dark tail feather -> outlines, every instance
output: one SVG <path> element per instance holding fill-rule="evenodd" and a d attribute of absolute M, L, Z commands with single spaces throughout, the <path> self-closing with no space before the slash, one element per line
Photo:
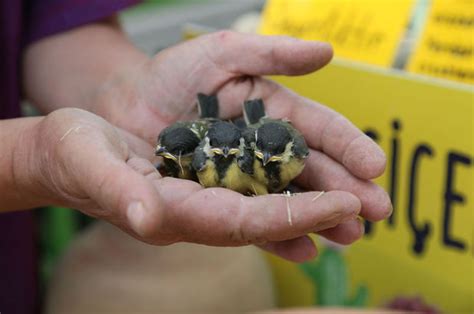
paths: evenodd
<path fill-rule="evenodd" d="M 216 95 L 207 95 L 202 93 L 198 93 L 197 97 L 198 99 L 198 106 L 199 114 L 200 118 L 218 118 L 219 110 L 219 105 L 218 100 Z"/>
<path fill-rule="evenodd" d="M 247 125 L 252 124 L 258 123 L 260 119 L 266 116 L 263 100 L 261 99 L 255 99 L 251 100 L 248 100 L 244 102 L 244 107 L 243 109 L 245 121 L 246 121 Z"/>

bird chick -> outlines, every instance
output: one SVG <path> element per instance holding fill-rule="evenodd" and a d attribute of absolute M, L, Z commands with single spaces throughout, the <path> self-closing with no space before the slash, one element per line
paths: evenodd
<path fill-rule="evenodd" d="M 269 192 L 280 192 L 297 176 L 301 173 L 304 167 L 304 162 L 309 154 L 309 151 L 303 136 L 287 121 L 275 119 L 270 119 L 266 115 L 262 99 L 248 100 L 244 104 L 244 116 L 248 126 L 245 134 L 246 144 L 253 149 L 254 155 L 253 170 L 255 179 L 267 187 Z"/>
<path fill-rule="evenodd" d="M 162 130 L 158 138 L 158 143 L 155 151 L 155 155 L 163 157 L 163 163 L 159 170 L 163 175 L 192 180 L 197 181 L 196 174 L 192 167 L 192 160 L 194 151 L 204 137 L 210 125 L 218 120 L 218 101 L 215 95 L 207 95 L 200 93 L 197 95 L 198 101 L 198 109 L 200 118 L 193 121 L 183 121 L 177 122 L 170 126 Z"/>
<path fill-rule="evenodd" d="M 250 148 L 245 146 L 245 141 L 240 130 L 234 125 L 228 122 L 221 121 L 213 124 L 209 129 L 207 134 L 204 139 L 195 151 L 192 165 L 197 174 L 200 183 L 205 187 L 224 187 L 245 194 L 257 194 L 255 195 L 267 194 L 266 188 L 252 177 L 253 171 L 253 154 Z"/>

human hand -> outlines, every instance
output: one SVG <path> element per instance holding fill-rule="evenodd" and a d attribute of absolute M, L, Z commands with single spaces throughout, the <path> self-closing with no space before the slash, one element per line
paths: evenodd
<path fill-rule="evenodd" d="M 307 190 L 341 190 L 353 193 L 362 203 L 361 216 L 374 222 L 387 217 L 391 212 L 391 203 L 384 189 L 369 181 L 383 173 L 386 161 L 383 151 L 343 116 L 322 105 L 300 96 L 260 75 L 301 75 L 315 71 L 329 62 L 332 56 L 332 50 L 328 44 L 279 36 L 267 37 L 224 31 L 200 37 L 162 51 L 150 61 L 117 79 L 105 84 L 100 93 L 95 111 L 113 123 L 128 130 L 152 143 L 161 129 L 174 121 L 196 118 L 194 105 L 196 94 L 200 92 L 218 95 L 221 105 L 221 116 L 226 119 L 241 115 L 241 104 L 246 99 L 263 98 L 269 116 L 275 118 L 287 118 L 303 133 L 310 148 L 310 153 L 305 169 L 296 182 Z M 355 218 L 319 233 L 340 243 L 349 244 L 361 236 L 363 228 Z M 273 243 L 266 248 L 274 249 Z"/>
<path fill-rule="evenodd" d="M 138 157 L 152 153 L 153 148 L 134 136 L 119 131 L 101 118 L 91 113 L 77 109 L 61 109 L 50 114 L 24 132 L 19 141 L 14 173 L 16 182 L 24 194 L 40 200 L 42 204 L 56 204 L 79 209 L 89 215 L 107 220 L 138 239 L 152 244 L 163 245 L 183 241 L 218 246 L 237 246 L 251 244 L 259 244 L 274 252 L 292 260 L 301 261 L 313 257 L 315 253 L 313 244 L 306 234 L 333 227 L 356 218 L 360 209 L 360 201 L 348 192 L 329 192 L 313 200 L 319 193 L 311 192 L 292 197 L 270 195 L 257 197 L 246 197 L 230 190 L 219 188 L 205 189 L 195 182 L 166 177 L 162 178 L 149 160 Z M 360 236 L 353 233 L 345 237 Z"/>

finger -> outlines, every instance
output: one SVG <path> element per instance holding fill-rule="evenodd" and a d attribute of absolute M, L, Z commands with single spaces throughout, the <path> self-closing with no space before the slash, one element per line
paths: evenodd
<path fill-rule="evenodd" d="M 305 167 L 302 173 L 295 181 L 303 187 L 312 190 L 321 190 L 325 191 L 338 190 L 344 190 L 352 193 L 360 199 L 362 205 L 361 216 L 371 221 L 378 221 L 386 218 L 392 213 L 392 207 L 390 199 L 388 195 L 381 187 L 370 181 L 357 178 L 340 164 L 319 151 L 314 150 L 310 150 L 310 154 L 306 161 Z"/>
<path fill-rule="evenodd" d="M 332 57 L 332 49 L 329 44 L 315 41 L 306 41 L 284 36 L 264 36 L 238 33 L 230 31 L 221 31 L 199 37 L 162 51 L 158 54 L 148 71 L 152 74 L 153 95 L 160 95 L 160 103 L 173 105 L 164 106 L 155 114 L 163 120 L 171 122 L 177 119 L 191 119 L 196 117 L 197 113 L 189 105 L 195 102 L 195 93 L 200 92 L 208 94 L 216 93 L 235 78 L 253 76 L 276 74 L 291 75 L 299 75 L 313 72 L 328 63 Z M 144 101 L 152 103 L 157 101 L 144 94 Z M 182 93 L 171 93 L 168 91 L 182 90 L 184 89 L 190 92 Z M 181 79 L 176 77 L 176 73 L 188 73 Z M 222 110 L 225 117 L 226 107 L 222 105 Z M 238 100 L 240 110 L 242 100 Z M 168 76 L 170 79 L 162 79 Z"/>
<path fill-rule="evenodd" d="M 318 225 L 332 221 L 334 226 L 357 215 L 360 209 L 360 201 L 350 193 L 337 191 L 326 193 L 312 203 L 312 199 L 319 193 L 310 192 L 299 194 L 293 197 L 288 197 L 281 195 L 271 195 L 255 197 L 246 197 L 230 190 L 218 188 L 204 189 L 192 182 L 170 178 L 164 178 L 156 185 L 164 205 L 167 209 L 163 217 L 163 232 L 177 232 L 190 242 L 204 243 L 210 245 L 240 245 L 292 239 L 305 235 L 318 227 Z"/>
<path fill-rule="evenodd" d="M 276 90 L 273 86 L 274 93 L 266 100 L 266 107 L 269 116 L 277 118 L 288 118 L 292 123 L 304 136 L 309 146 L 315 149 L 320 150 L 343 165 L 353 174 L 363 179 L 371 179 L 379 176 L 385 171 L 386 159 L 385 154 L 377 144 L 356 127 L 347 119 L 338 113 L 324 106 L 294 93 L 282 87 Z"/>
<path fill-rule="evenodd" d="M 248 78 L 237 83 L 225 85 L 218 93 L 222 106 L 221 112 L 223 117 L 234 117 L 242 113 L 242 102 L 247 99 L 262 98 L 265 102 L 265 108 L 269 117 L 280 119 L 284 118 L 289 119 L 292 123 L 302 134 L 310 147 L 322 151 L 343 165 L 353 174 L 363 179 L 371 179 L 379 176 L 385 171 L 386 157 L 381 148 L 371 139 L 340 114 L 320 104 L 298 95 L 276 83 L 263 78 Z"/>
<path fill-rule="evenodd" d="M 305 262 L 314 259 L 317 255 L 317 249 L 314 243 L 309 236 L 304 236 L 297 238 L 284 241 L 276 242 L 271 242 L 264 244 L 258 246 L 264 250 L 283 258 L 294 262 L 299 263 Z"/>
<path fill-rule="evenodd" d="M 230 73 L 233 73 L 238 76 L 243 75 L 252 75 L 252 76 L 281 74 L 282 75 L 300 75 L 310 73 L 324 66 L 331 60 L 333 53 L 331 46 L 327 43 L 315 41 L 308 41 L 286 36 L 265 36 L 227 31 L 221 31 L 196 39 L 200 44 L 204 44 L 209 58 L 220 68 Z"/>
<path fill-rule="evenodd" d="M 359 219 L 355 218 L 340 224 L 335 227 L 316 232 L 327 239 L 332 241 L 343 245 L 347 245 L 352 243 L 356 241 L 362 237 L 364 233 L 364 225 Z"/>
<path fill-rule="evenodd" d="M 127 144 L 131 151 L 133 151 L 136 155 L 149 160 L 154 160 L 155 158 L 154 152 L 154 148 L 147 142 L 131 133 L 120 128 L 116 128 L 121 137 Z"/>

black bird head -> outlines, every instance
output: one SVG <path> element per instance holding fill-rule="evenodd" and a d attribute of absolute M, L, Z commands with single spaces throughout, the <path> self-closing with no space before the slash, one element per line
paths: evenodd
<path fill-rule="evenodd" d="M 194 152 L 195 148 L 199 145 L 200 141 L 197 135 L 188 128 L 183 126 L 178 126 L 174 125 L 164 129 L 160 134 L 158 140 L 158 145 L 156 148 L 155 155 L 160 156 L 177 161 L 179 157 L 191 154 Z"/>
<path fill-rule="evenodd" d="M 292 152 L 293 139 L 289 131 L 281 123 L 275 122 L 267 122 L 258 128 L 255 134 L 255 156 L 262 161 L 264 166 L 271 162 L 281 162 L 289 159 L 293 153 Z"/>
<path fill-rule="evenodd" d="M 209 142 L 209 146 L 207 150 L 209 155 L 215 155 L 222 156 L 226 158 L 234 156 L 239 155 L 241 151 L 241 145 L 243 144 L 243 140 L 241 132 L 236 126 L 228 122 L 220 121 L 213 124 L 209 129 L 206 137 Z"/>

